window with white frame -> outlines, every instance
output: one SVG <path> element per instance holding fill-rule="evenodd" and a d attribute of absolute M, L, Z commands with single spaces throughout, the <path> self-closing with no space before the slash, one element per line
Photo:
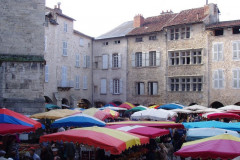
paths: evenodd
<path fill-rule="evenodd" d="M 149 66 L 156 66 L 156 51 L 150 51 L 149 54 Z"/>
<path fill-rule="evenodd" d="M 83 76 L 83 89 L 86 90 L 88 89 L 88 77 L 87 76 Z"/>
<path fill-rule="evenodd" d="M 142 67 L 142 52 L 138 52 L 134 55 L 136 56 L 135 60 L 136 58 L 136 67 Z"/>
<path fill-rule="evenodd" d="M 68 45 L 66 41 L 63 41 L 63 56 L 67 56 L 67 51 Z"/>
<path fill-rule="evenodd" d="M 223 89 L 224 87 L 224 73 L 222 69 L 217 69 L 219 70 L 214 70 L 213 73 L 213 88 L 218 89 Z"/>
<path fill-rule="evenodd" d="M 120 94 L 120 80 L 118 79 L 113 79 L 113 94 Z"/>
<path fill-rule="evenodd" d="M 68 27 L 67 23 L 64 23 L 64 32 L 67 32 L 68 31 Z"/>
<path fill-rule="evenodd" d="M 195 91 L 202 91 L 202 77 L 198 77 L 198 76 L 196 77 L 177 77 L 169 78 L 169 90 L 172 91 L 181 91 L 186 92 L 193 91 L 197 92 Z"/>
<path fill-rule="evenodd" d="M 83 67 L 86 68 L 90 68 L 90 56 L 88 55 L 83 55 Z"/>
<path fill-rule="evenodd" d="M 78 74 L 75 78 L 75 89 L 80 89 L 80 76 Z"/>
<path fill-rule="evenodd" d="M 184 26 L 180 27 L 175 27 L 170 29 L 170 40 L 177 40 L 181 38 L 182 39 L 186 39 L 190 38 L 190 26 Z"/>
<path fill-rule="evenodd" d="M 158 82 L 148 82 L 148 94 L 151 95 L 157 95 L 158 93 Z"/>
<path fill-rule="evenodd" d="M 236 68 L 238 69 L 233 69 L 233 88 L 238 89 L 240 89 L 240 68 Z"/>
<path fill-rule="evenodd" d="M 82 38 L 80 38 L 80 46 L 84 46 L 84 39 Z"/>
<path fill-rule="evenodd" d="M 223 50 L 223 43 L 214 43 L 213 46 L 213 61 L 223 61 L 223 53 L 224 55 Z"/>
<path fill-rule="evenodd" d="M 76 67 L 80 67 L 80 55 L 78 54 L 76 54 L 76 60 L 75 65 Z"/>
<path fill-rule="evenodd" d="M 102 69 L 108 69 L 108 56 L 109 55 L 106 54 L 102 55 Z"/>
<path fill-rule="evenodd" d="M 136 91 L 136 95 L 144 95 L 145 91 L 144 90 L 145 87 L 144 82 L 136 82 L 136 87 L 135 85 Z"/>
<path fill-rule="evenodd" d="M 112 67 L 115 68 L 120 68 L 121 59 L 120 54 L 116 53 L 112 54 Z"/>
<path fill-rule="evenodd" d="M 45 65 L 45 82 L 48 82 L 49 80 L 49 69 L 48 65 Z"/>
<path fill-rule="evenodd" d="M 232 44 L 233 59 L 234 60 L 240 60 L 240 41 L 234 41 Z"/>
<path fill-rule="evenodd" d="M 199 50 L 194 50 L 178 51 L 169 51 L 169 64 L 173 66 L 176 65 L 193 65 L 202 64 L 202 52 L 199 48 Z"/>
<path fill-rule="evenodd" d="M 100 93 L 103 94 L 107 94 L 107 80 L 105 79 L 101 79 L 101 84 Z"/>

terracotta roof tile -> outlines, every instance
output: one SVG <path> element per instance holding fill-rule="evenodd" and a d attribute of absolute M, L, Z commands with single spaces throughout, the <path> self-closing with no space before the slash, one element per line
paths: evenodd
<path fill-rule="evenodd" d="M 231 21 L 226 21 L 220 22 L 206 26 L 207 29 L 222 28 L 231 27 L 236 26 L 240 26 L 240 20 L 235 20 Z"/>

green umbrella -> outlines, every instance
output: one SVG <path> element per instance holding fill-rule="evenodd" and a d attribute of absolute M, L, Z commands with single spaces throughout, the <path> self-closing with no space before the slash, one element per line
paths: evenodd
<path fill-rule="evenodd" d="M 62 108 L 54 104 L 45 104 L 45 108 L 50 109 L 59 109 Z"/>
<path fill-rule="evenodd" d="M 129 110 L 125 111 L 125 114 L 131 113 L 132 112 L 133 113 L 138 111 L 147 110 L 148 108 L 144 106 L 139 106 L 135 107 Z"/>

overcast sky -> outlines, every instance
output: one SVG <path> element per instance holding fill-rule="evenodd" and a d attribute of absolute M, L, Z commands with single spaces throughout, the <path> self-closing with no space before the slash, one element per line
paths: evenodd
<path fill-rule="evenodd" d="M 171 10 L 175 13 L 188 9 L 201 7 L 206 4 L 206 0 L 46 0 L 46 6 L 53 8 L 59 2 L 61 2 L 61 8 L 63 13 L 75 19 L 74 25 L 74 29 L 79 31 L 90 36 L 95 37 L 99 36 L 111 30 L 124 22 L 133 20 L 133 17 L 137 14 L 142 14 L 145 18 L 159 15 L 163 11 Z M 216 3 L 220 10 L 220 21 L 233 20 L 240 19 L 240 13 L 239 8 L 240 4 L 240 0 L 208 0 L 208 3 Z"/>

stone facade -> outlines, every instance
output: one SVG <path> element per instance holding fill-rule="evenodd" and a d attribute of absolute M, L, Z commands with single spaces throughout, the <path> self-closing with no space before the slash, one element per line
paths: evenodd
<path fill-rule="evenodd" d="M 55 9 L 46 8 L 46 14 L 45 37 L 45 50 L 44 54 L 46 61 L 45 73 L 44 94 L 45 98 L 50 99 L 50 102 L 56 104 L 60 106 L 63 104 L 67 105 L 71 107 L 77 107 L 78 103 L 82 100 L 88 104 L 92 103 L 92 68 L 91 64 L 92 58 L 92 38 L 74 30 L 73 25 L 74 19 L 63 14 L 61 10 L 60 6 L 53 8 Z"/>
<path fill-rule="evenodd" d="M 44 29 L 43 25 L 45 16 L 44 15 L 45 1 L 41 0 L 31 0 L 33 1 L 24 0 L 20 3 L 17 1 L 11 1 L 3 0 L 0 5 L 1 9 L 0 13 L 1 15 L 0 19 L 1 23 L 0 36 L 0 86 L 0 106 L 8 108 L 26 114 L 30 114 L 43 111 L 44 107 L 43 90 L 43 67 L 45 62 L 43 58 L 44 40 Z"/>

